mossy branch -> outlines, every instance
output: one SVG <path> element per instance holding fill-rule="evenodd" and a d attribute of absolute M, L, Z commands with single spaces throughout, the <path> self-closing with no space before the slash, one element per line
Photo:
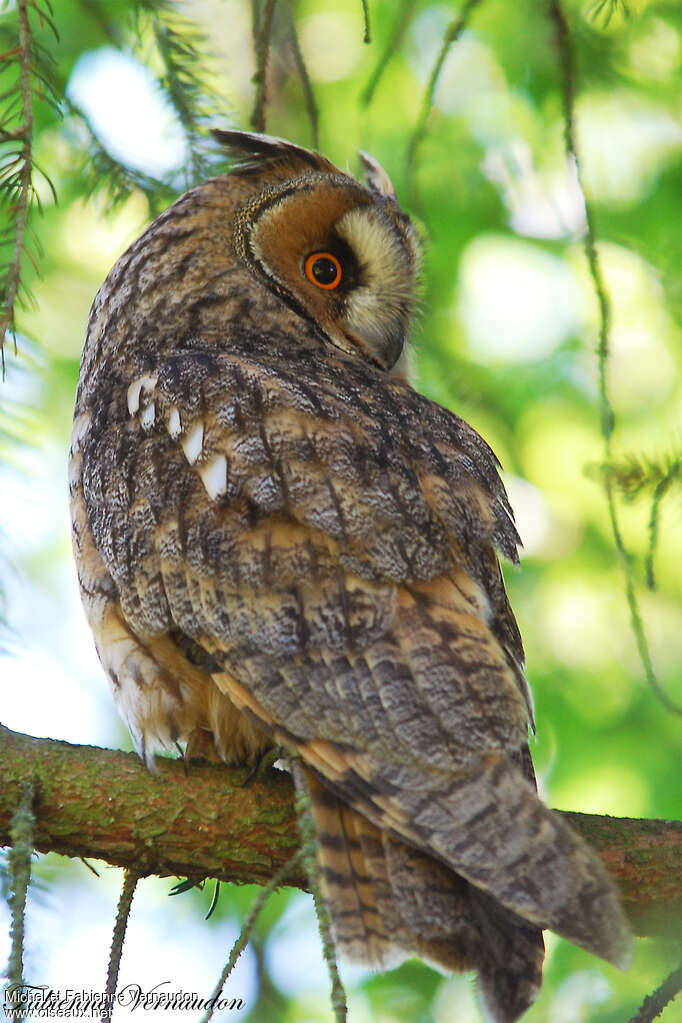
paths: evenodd
<path fill-rule="evenodd" d="M 0 844 L 11 844 L 11 824 L 25 781 L 35 783 L 35 847 L 42 852 L 53 851 L 73 857 L 98 858 L 141 875 L 180 876 L 200 880 L 208 876 L 230 882 L 267 884 L 300 846 L 290 775 L 277 771 L 245 785 L 249 771 L 194 762 L 185 771 L 180 760 L 159 759 L 157 772 L 149 773 L 134 754 L 29 737 L 0 726 L 0 761 L 2 765 L 0 792 Z M 626 910 L 638 935 L 678 935 L 682 909 L 682 822 L 624 819 L 572 813 L 564 815 L 599 855 L 620 886 Z M 308 889 L 303 868 L 287 879 L 289 885 Z"/>
<path fill-rule="evenodd" d="M 291 780 L 285 773 L 273 771 L 266 782 L 255 781 L 245 784 L 249 771 L 192 762 L 185 773 L 183 762 L 159 757 L 155 773 L 147 772 L 136 755 L 26 736 L 0 726 L 0 844 L 10 844 L 10 822 L 19 801 L 21 782 L 34 779 L 36 786 L 35 848 L 42 852 L 53 851 L 73 857 L 98 858 L 146 876 L 150 874 L 265 884 L 299 846 Z M 304 869 L 291 880 L 298 887 L 308 887 Z"/>

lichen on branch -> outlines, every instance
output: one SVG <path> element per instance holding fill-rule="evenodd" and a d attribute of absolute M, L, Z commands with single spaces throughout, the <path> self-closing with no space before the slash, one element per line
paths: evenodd
<path fill-rule="evenodd" d="M 3 769 L 0 790 L 0 844 L 9 844 L 11 823 L 23 785 L 28 779 L 36 785 L 34 845 L 41 852 L 53 851 L 74 857 L 98 858 L 141 875 L 178 876 L 199 880 L 208 877 L 230 882 L 267 884 L 300 846 L 292 783 L 289 774 L 273 769 L 266 777 L 247 781 L 248 770 L 193 762 L 186 769 L 181 761 L 160 758 L 156 772 L 148 772 L 134 754 L 29 737 L 0 726 L 0 760 Z M 569 812 L 566 817 L 596 851 L 620 887 L 626 911 L 637 934 L 644 936 L 675 936 L 682 916 L 682 822 L 622 819 Z M 287 878 L 287 884 L 306 889 L 308 884 L 304 869 Z"/>

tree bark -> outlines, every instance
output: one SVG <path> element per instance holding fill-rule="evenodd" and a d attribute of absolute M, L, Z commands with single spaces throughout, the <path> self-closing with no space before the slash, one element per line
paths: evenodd
<path fill-rule="evenodd" d="M 29 737 L 0 726 L 0 844 L 8 844 L 11 818 L 18 803 L 22 781 L 32 780 L 36 789 L 34 846 L 38 851 L 98 859 L 133 870 L 140 875 L 179 876 L 199 880 L 208 877 L 231 882 L 266 883 L 289 858 L 299 845 L 292 781 L 287 773 L 272 769 L 264 778 L 247 781 L 248 770 L 215 765 L 159 758 L 156 772 L 149 772 L 134 754 Z M 682 822 L 624 819 L 577 813 L 563 814 L 600 856 L 622 891 L 624 906 L 639 936 L 678 936 L 682 910 Z M 305 889 L 307 880 L 299 873 L 286 883 Z"/>

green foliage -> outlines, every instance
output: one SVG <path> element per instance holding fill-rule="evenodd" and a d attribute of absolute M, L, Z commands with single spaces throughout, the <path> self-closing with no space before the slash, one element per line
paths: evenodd
<path fill-rule="evenodd" d="M 36 100 L 45 104 L 58 114 L 57 93 L 54 80 L 56 64 L 50 48 L 41 40 L 41 29 L 50 31 L 58 43 L 59 38 L 49 1 L 28 3 L 28 0 L 17 0 L 15 17 L 0 24 L 0 48 L 5 51 L 0 59 L 0 210 L 3 222 L 0 228 L 0 355 L 3 378 L 5 369 L 5 335 L 15 335 L 15 303 L 30 300 L 31 296 L 22 279 L 22 258 L 26 255 L 37 272 L 41 248 L 38 236 L 29 223 L 31 208 L 40 203 L 34 182 L 34 174 L 39 171 L 33 156 L 33 105 Z M 52 187 L 48 176 L 44 179 Z"/>
<path fill-rule="evenodd" d="M 414 344 L 418 387 L 473 423 L 501 456 L 527 548 L 521 571 L 507 571 L 508 588 L 525 640 L 537 708 L 538 738 L 534 751 L 545 796 L 558 807 L 636 816 L 673 816 L 679 813 L 679 720 L 672 709 L 682 704 L 682 660 L 679 412 L 682 402 L 682 252 L 679 239 L 682 152 L 678 89 L 682 70 L 682 18 L 677 0 L 520 3 L 326 0 L 199 0 L 177 9 L 167 1 L 56 0 L 54 7 L 15 0 L 0 17 L 0 292 L 0 338 L 17 330 L 20 355 L 8 357 L 8 377 L 17 380 L 29 337 L 46 353 L 34 410 L 19 409 L 0 396 L 0 459 L 17 461 L 17 435 L 65 449 L 87 310 L 109 267 L 150 218 L 194 182 L 222 168 L 207 128 L 252 125 L 321 149 L 340 166 L 356 169 L 355 151 L 364 148 L 383 163 L 426 240 L 423 301 Z M 66 91 L 84 54 L 96 61 L 112 50 L 147 68 L 186 147 L 187 156 L 163 171 L 112 144 L 80 98 Z M 622 1023 L 673 966 L 668 947 L 640 941 L 633 969 L 623 976 L 570 945 L 550 939 L 543 993 L 528 1022 L 561 1019 Z M 424 964 L 407 963 L 397 971 L 349 983 L 349 1019 L 477 1020 L 468 978 L 443 979 Z M 284 929 L 293 896 L 282 892 L 270 898 L 250 937 L 260 972 L 259 996 L 250 1020 L 330 1019 L 327 991 L 316 1000 L 280 991 L 267 966 L 279 922 Z M 247 914 L 256 892 L 224 888 L 207 928 Z M 66 540 L 32 558 L 43 565 L 63 556 Z M 212 886 L 185 897 L 208 908 Z M 59 205 L 36 167 L 44 169 L 59 196 Z M 576 153 L 588 211 L 577 187 Z M 659 1018 L 673 1021 L 674 1005 Z"/>

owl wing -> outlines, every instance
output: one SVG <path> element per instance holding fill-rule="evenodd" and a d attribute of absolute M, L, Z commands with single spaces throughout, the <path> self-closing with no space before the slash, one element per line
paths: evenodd
<path fill-rule="evenodd" d="M 492 452 L 471 427 L 402 384 L 342 357 L 300 364 L 289 348 L 242 337 L 238 355 L 210 350 L 181 352 L 130 381 L 124 402 L 103 400 L 92 412 L 99 426 L 93 442 L 83 444 L 83 484 L 93 537 L 121 595 L 124 617 L 139 636 L 175 628 L 201 648 L 219 669 L 212 673 L 218 686 L 265 731 L 300 754 L 310 773 L 375 826 L 425 852 L 526 920 L 557 932 L 610 960 L 623 961 L 629 933 L 612 884 L 598 860 L 565 823 L 541 803 L 528 779 L 527 731 L 532 718 L 518 631 L 508 605 L 495 550 L 515 559 L 518 538 Z"/>

